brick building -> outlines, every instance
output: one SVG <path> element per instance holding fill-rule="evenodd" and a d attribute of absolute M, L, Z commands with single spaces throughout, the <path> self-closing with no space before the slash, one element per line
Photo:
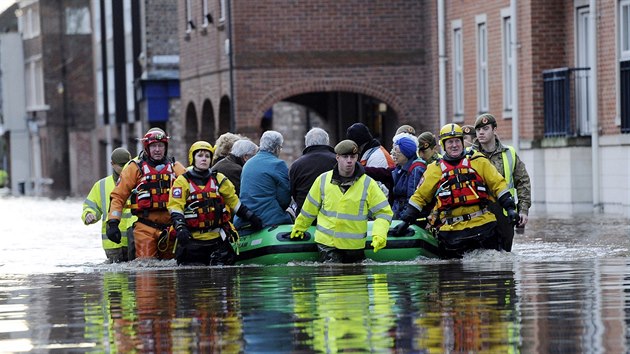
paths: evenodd
<path fill-rule="evenodd" d="M 286 142 L 284 152 L 294 156 L 284 156 L 289 160 L 298 156 L 303 146 L 303 136 L 310 127 L 317 125 L 327 128 L 333 142 L 345 138 L 345 128 L 357 121 L 365 122 L 384 142 L 389 142 L 398 125 L 413 122 L 417 129 L 437 129 L 435 78 L 430 71 L 436 61 L 432 36 L 427 36 L 434 25 L 434 2 L 399 1 L 389 2 L 340 1 L 294 2 L 289 5 L 271 1 L 212 1 L 182 2 L 179 7 L 179 26 L 181 65 L 182 131 L 174 134 L 184 136 L 187 145 L 200 137 L 212 141 L 223 132 L 232 131 L 257 139 L 264 129 L 274 129 L 283 132 Z M 279 114 L 277 103 L 297 103 L 304 112 L 292 120 L 291 115 Z"/>
<path fill-rule="evenodd" d="M 27 123 L 29 128 L 29 137 L 32 154 L 30 179 L 20 182 L 26 185 L 24 189 L 39 195 L 58 197 L 65 196 L 88 190 L 94 180 L 91 174 L 94 162 L 82 154 L 83 148 L 90 145 L 90 132 L 94 127 L 93 105 L 94 89 L 92 70 L 91 24 L 88 0 L 66 0 L 48 1 L 22 0 L 18 3 L 18 22 L 23 41 Z"/>

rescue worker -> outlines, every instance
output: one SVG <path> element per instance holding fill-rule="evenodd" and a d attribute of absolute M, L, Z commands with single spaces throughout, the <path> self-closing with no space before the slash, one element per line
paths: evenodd
<path fill-rule="evenodd" d="M 237 240 L 238 235 L 231 222 L 231 211 L 235 212 L 238 216 L 250 221 L 254 230 L 262 229 L 262 221 L 242 204 L 241 204 L 231 181 L 221 173 L 209 170 L 213 159 L 214 147 L 206 141 L 197 141 L 190 146 L 188 157 L 190 168 L 176 179 L 171 189 L 168 204 L 168 209 L 171 215 L 171 219 L 177 235 L 176 258 L 178 264 L 189 265 L 234 265 L 236 255 L 230 243 Z"/>
<path fill-rule="evenodd" d="M 388 229 L 391 222 L 393 213 L 386 197 L 373 179 L 366 175 L 362 167 L 358 162 L 359 147 L 351 140 L 343 140 L 335 146 L 337 164 L 335 168 L 320 175 L 313 184 L 292 229 L 291 239 L 302 239 L 307 228 L 312 224 L 313 220 L 317 218 L 315 237 L 321 262 L 350 263 L 361 261 L 365 259 L 364 250 L 368 227 L 368 219 L 373 217 L 372 234 L 373 240 L 371 244 L 375 252 L 385 247 L 387 238 Z"/>
<path fill-rule="evenodd" d="M 437 198 L 436 206 L 441 224 L 437 234 L 439 249 L 443 258 L 461 258 L 465 252 L 477 249 L 500 249 L 496 226 L 496 217 L 486 207 L 497 198 L 500 205 L 507 210 L 509 221 L 516 224 L 518 217 L 514 201 L 503 177 L 483 154 L 476 152 L 471 156 L 466 154 L 463 145 L 463 133 L 460 126 L 451 122 L 441 128 L 439 139 L 445 154 L 439 162 L 428 166 L 418 187 L 411 199 L 402 218 L 403 222 L 394 229 L 397 234 L 403 234 L 409 225 L 422 216 L 428 216 L 433 198 Z"/>
<path fill-rule="evenodd" d="M 113 190 L 123 168 L 131 159 L 131 154 L 124 148 L 120 147 L 113 150 L 110 156 L 110 161 L 113 171 L 111 175 L 101 179 L 94 184 L 91 189 L 83 204 L 82 219 L 85 225 L 95 224 L 100 218 L 102 221 L 102 228 L 101 235 L 102 245 L 109 263 L 115 263 L 129 261 L 127 231 L 137 219 L 132 215 L 128 205 L 124 207 L 119 228 L 122 236 L 119 244 L 107 239 L 106 228 L 106 218 L 110 203 L 110 195 Z"/>
<path fill-rule="evenodd" d="M 133 233 L 136 252 L 136 258 L 148 258 L 169 259 L 173 258 L 173 246 L 169 239 L 167 230 L 170 225 L 170 217 L 167 207 L 170 189 L 176 177 L 186 171 L 184 165 L 167 156 L 169 138 L 161 128 L 150 128 L 141 140 L 144 150 L 126 166 L 121 173 L 119 182 L 112 192 L 106 232 L 108 239 L 115 243 L 121 243 L 121 234 L 118 228 L 126 201 L 130 198 L 132 213 L 138 217 Z"/>
<path fill-rule="evenodd" d="M 494 116 L 486 113 L 479 116 L 475 122 L 475 126 L 477 137 L 473 144 L 473 148 L 484 154 L 505 178 L 511 193 L 517 204 L 519 216 L 519 221 L 516 226 L 518 230 L 523 230 L 528 220 L 528 212 L 531 205 L 531 185 L 529 176 L 527 171 L 525 165 L 516 153 L 514 147 L 502 144 L 496 133 L 497 122 Z M 502 249 L 509 252 L 512 248 L 514 233 L 514 226 L 508 221 L 506 212 L 498 204 L 494 203 L 488 207 L 496 215 L 501 241 Z"/>
<path fill-rule="evenodd" d="M 405 125 L 401 125 L 396 131 L 394 135 L 398 135 L 402 133 L 407 133 L 413 135 L 417 134 L 416 133 L 415 129 L 410 125 L 404 124 Z"/>
<path fill-rule="evenodd" d="M 418 137 L 418 156 L 426 162 L 427 166 L 431 164 L 436 161 L 440 160 L 442 156 L 439 152 L 439 148 L 434 134 L 428 131 L 421 133 Z"/>

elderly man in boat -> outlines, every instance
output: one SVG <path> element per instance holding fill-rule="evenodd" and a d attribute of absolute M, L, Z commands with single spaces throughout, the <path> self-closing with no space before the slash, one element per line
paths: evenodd
<path fill-rule="evenodd" d="M 365 174 L 363 167 L 358 163 L 359 148 L 353 140 L 343 140 L 335 146 L 337 165 L 333 170 L 321 174 L 315 181 L 310 189 L 301 211 L 296 220 L 291 233 L 291 238 L 300 240 L 313 221 L 317 217 L 317 225 L 315 233 L 315 241 L 318 247 L 319 258 L 320 262 L 349 263 L 362 261 L 365 257 L 364 249 L 368 228 L 368 218 L 373 217 L 374 221 L 372 227 L 372 246 L 375 252 L 385 247 L 389 228 L 393 213 L 386 197 L 375 181 Z"/>
<path fill-rule="evenodd" d="M 424 174 L 401 219 L 405 222 L 396 226 L 396 233 L 403 233 L 411 223 L 423 216 L 427 216 L 435 198 L 439 221 L 438 242 L 442 258 L 460 258 L 467 252 L 476 249 L 501 249 L 496 227 L 497 223 L 494 214 L 486 207 L 495 200 L 506 210 L 508 219 L 514 224 L 518 222 L 519 218 L 514 201 L 509 190 L 505 179 L 482 153 L 476 152 L 471 155 L 465 153 L 462 127 L 456 124 L 450 123 L 441 128 L 439 137 L 440 143 L 445 152 L 443 158 L 437 163 L 430 164 Z"/>

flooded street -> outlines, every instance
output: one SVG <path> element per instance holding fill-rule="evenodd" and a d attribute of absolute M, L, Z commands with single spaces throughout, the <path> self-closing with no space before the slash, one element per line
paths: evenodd
<path fill-rule="evenodd" d="M 513 253 L 486 251 L 471 254 L 459 262 L 419 259 L 414 262 L 348 265 L 295 264 L 284 266 L 177 267 L 174 261 L 147 261 L 108 265 L 100 245 L 100 225 L 84 226 L 80 219 L 82 201 L 0 197 L 0 209 L 3 227 L 0 251 L 0 352 L 95 352 L 126 353 L 130 352 L 321 353 L 349 352 L 404 353 L 482 352 L 629 353 L 630 349 L 630 228 L 628 220 L 599 216 L 550 218 L 532 215 L 525 234 L 516 236 Z"/>

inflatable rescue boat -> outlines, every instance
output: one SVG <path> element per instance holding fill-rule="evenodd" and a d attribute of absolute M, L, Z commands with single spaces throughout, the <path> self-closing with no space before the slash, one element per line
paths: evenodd
<path fill-rule="evenodd" d="M 254 264 L 267 265 L 286 264 L 292 262 L 316 262 L 318 258 L 317 246 L 314 240 L 315 227 L 311 226 L 305 234 L 304 240 L 292 240 L 290 236 L 292 225 L 278 225 L 247 235 L 241 235 L 238 243 L 233 245 L 238 254 L 236 264 Z M 386 247 L 375 253 L 370 245 L 372 240 L 372 220 L 368 224 L 368 233 L 365 248 L 366 258 L 379 262 L 398 261 L 410 261 L 419 257 L 438 258 L 438 250 L 437 241 L 430 232 L 415 225 L 410 226 L 406 234 L 399 236 L 388 234 Z M 392 228 L 402 221 L 394 220 L 391 226 Z"/>

